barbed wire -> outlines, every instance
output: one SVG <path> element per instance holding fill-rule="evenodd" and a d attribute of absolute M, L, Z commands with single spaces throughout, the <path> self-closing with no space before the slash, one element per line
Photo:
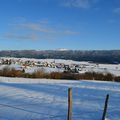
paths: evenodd
<path fill-rule="evenodd" d="M 46 116 L 41 118 L 40 116 L 40 119 L 44 120 L 42 119 L 48 119 L 46 118 L 50 119 L 57 118 L 61 118 L 66 116 L 68 115 L 55 115 L 47 114 L 43 113 L 30 110 L 27 110 L 23 108 L 18 108 L 20 107 L 13 106 L 6 104 L 0 104 L 0 106 L 7 107 L 18 110 L 31 113 L 34 114 L 43 115 L 41 116 L 45 115 Z M 3 116 L 0 116 L 1 119 L 1 117 L 7 119 L 8 120 L 10 119 Z M 36 120 L 36 119 L 30 119 L 32 120 Z M 37 120 L 40 120 L 38 119 L 38 117 Z"/>
<path fill-rule="evenodd" d="M 41 115 L 47 115 L 48 117 L 48 115 L 52 117 L 53 117 L 53 115 L 42 113 L 30 110 L 27 110 L 23 108 L 18 108 L 18 107 L 5 104 L 0 104 L 0 106 L 7 107 L 19 110 L 31 113 L 33 113 Z"/>

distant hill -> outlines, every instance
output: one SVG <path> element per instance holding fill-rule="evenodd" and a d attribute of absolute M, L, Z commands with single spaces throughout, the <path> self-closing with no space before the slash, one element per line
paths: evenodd
<path fill-rule="evenodd" d="M 13 52 L 13 50 L 11 51 L 0 51 L 0 57 L 12 57 L 23 58 L 21 57 L 29 58 L 46 59 L 46 58 L 49 59 L 67 59 L 79 61 L 89 61 L 97 63 L 110 63 L 115 64 L 120 63 L 120 50 L 95 50 L 89 51 L 73 50 L 45 50 L 41 51 L 43 50 L 15 50 Z"/>

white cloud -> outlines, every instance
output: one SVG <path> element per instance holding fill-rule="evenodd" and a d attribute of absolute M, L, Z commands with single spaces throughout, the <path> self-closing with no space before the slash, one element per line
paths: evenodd
<path fill-rule="evenodd" d="M 25 23 L 16 25 L 19 29 L 20 28 L 29 30 L 41 32 L 46 33 L 50 33 L 54 32 L 51 28 L 47 27 L 45 26 L 47 25 L 42 25 L 38 23 Z"/>
<path fill-rule="evenodd" d="M 45 20 L 45 22 L 43 19 L 42 21 L 36 22 L 28 22 L 20 23 L 10 24 L 10 26 L 12 30 L 10 31 L 8 31 L 4 34 L 3 38 L 6 39 L 22 40 L 57 40 L 57 38 L 64 37 L 69 36 L 67 37 L 72 36 L 79 35 L 79 32 L 74 31 L 70 29 L 64 28 L 63 28 L 60 26 L 55 25 L 55 27 L 53 24 L 49 24 L 49 22 Z M 11 32 L 12 31 L 14 32 Z"/>
<path fill-rule="evenodd" d="M 67 7 L 71 7 L 82 8 L 87 8 L 91 7 L 91 5 L 96 3 L 100 0 L 66 0 L 63 2 L 63 6 Z"/>
<path fill-rule="evenodd" d="M 74 7 L 87 8 L 89 7 L 89 1 L 87 0 L 66 0 L 68 1 L 64 2 L 64 6 L 69 7 Z"/>
<path fill-rule="evenodd" d="M 38 23 L 29 23 L 15 24 L 15 25 L 17 29 L 21 29 L 35 32 L 43 33 L 49 35 L 47 34 L 56 35 L 60 35 L 58 34 L 65 35 L 76 35 L 80 33 L 78 32 L 76 32 L 69 29 L 64 29 L 57 27 L 57 24 L 55 28 L 54 26 L 48 24 L 48 23 L 41 24 L 41 22 Z"/>
<path fill-rule="evenodd" d="M 112 11 L 115 13 L 119 13 L 120 15 L 120 8 L 116 8 Z"/>
<path fill-rule="evenodd" d="M 67 35 L 76 35 L 79 34 L 77 35 L 81 34 L 79 32 L 75 32 L 70 30 L 65 30 L 63 33 Z"/>
<path fill-rule="evenodd" d="M 55 4 L 59 4 L 59 3 L 62 4 L 62 6 L 65 6 L 65 7 L 88 8 L 91 7 L 94 4 L 101 0 L 43 0 L 43 1 L 48 3 L 48 2 L 54 1 Z M 18 0 L 18 2 L 23 2 L 24 0 Z M 28 0 L 28 1 L 35 1 L 35 0 Z M 26 0 L 27 1 L 27 0 Z M 37 0 L 36 0 L 37 1 Z"/>
<path fill-rule="evenodd" d="M 38 38 L 38 36 L 33 34 L 31 36 L 30 34 L 26 35 L 27 34 L 24 35 L 12 33 L 8 33 L 4 35 L 3 38 L 6 39 L 10 39 L 23 40 L 37 40 Z"/>

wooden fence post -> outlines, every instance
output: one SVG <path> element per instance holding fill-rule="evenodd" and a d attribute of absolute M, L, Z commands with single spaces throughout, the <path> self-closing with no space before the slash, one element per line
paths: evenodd
<path fill-rule="evenodd" d="M 68 120 L 72 120 L 72 88 L 69 88 L 68 91 Z"/>
<path fill-rule="evenodd" d="M 104 108 L 102 119 L 103 120 L 105 120 L 107 110 L 109 97 L 109 94 L 107 94 L 106 97 Z"/>

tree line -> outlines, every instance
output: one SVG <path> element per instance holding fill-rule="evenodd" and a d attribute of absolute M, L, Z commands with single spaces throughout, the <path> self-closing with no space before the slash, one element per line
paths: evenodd
<path fill-rule="evenodd" d="M 38 50 L 40 51 L 34 50 L 15 50 L 13 51 L 0 51 L 0 57 L 8 57 L 27 58 L 45 59 L 64 59 L 68 60 L 83 61 L 88 61 L 96 63 L 102 63 L 119 64 L 120 62 L 120 50 L 93 50 L 89 51 L 73 50 L 62 51 L 54 50 L 46 50 L 42 51 Z"/>

